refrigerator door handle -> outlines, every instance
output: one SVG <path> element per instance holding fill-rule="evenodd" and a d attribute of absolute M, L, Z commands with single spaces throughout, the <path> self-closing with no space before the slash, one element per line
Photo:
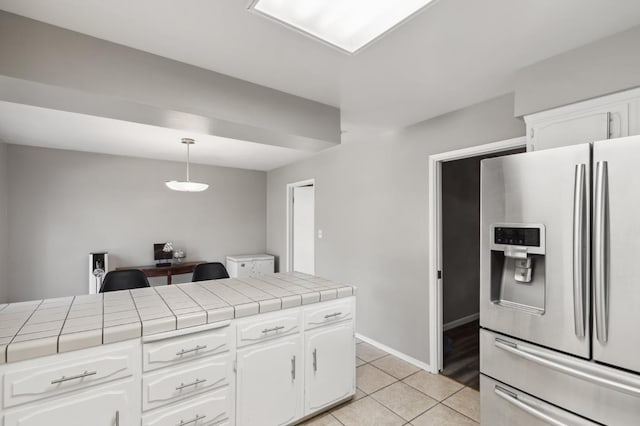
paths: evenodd
<path fill-rule="evenodd" d="M 587 260 L 585 245 L 587 232 L 586 183 L 586 164 L 579 164 L 575 166 L 574 191 L 574 207 L 573 230 L 573 291 L 574 325 L 575 335 L 579 338 L 585 337 L 585 312 L 586 284 L 588 277 L 587 268 L 586 270 Z"/>
<path fill-rule="evenodd" d="M 636 397 L 640 397 L 640 380 L 629 377 L 615 371 L 606 370 L 602 367 L 595 365 L 585 365 L 585 361 L 577 361 L 560 356 L 554 353 L 542 351 L 529 346 L 525 346 L 498 338 L 495 338 L 494 343 L 495 346 L 512 354 L 545 367 L 550 368 L 568 375 Z"/>
<path fill-rule="evenodd" d="M 518 399 L 518 395 L 503 388 L 495 384 L 494 391 L 496 395 L 524 411 L 548 424 L 556 426 L 566 426 L 566 424 L 555 419 L 531 404 L 522 401 Z"/>
<path fill-rule="evenodd" d="M 607 343 L 608 337 L 608 286 L 609 288 L 608 253 L 609 245 L 607 240 L 609 224 L 608 209 L 608 165 L 606 161 L 596 162 L 595 193 L 594 220 L 594 238 L 593 242 L 594 246 L 593 250 L 594 254 L 594 291 L 596 336 L 599 343 L 603 345 Z"/>

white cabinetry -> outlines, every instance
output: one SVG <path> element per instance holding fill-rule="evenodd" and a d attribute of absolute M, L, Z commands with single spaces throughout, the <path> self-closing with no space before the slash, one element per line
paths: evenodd
<path fill-rule="evenodd" d="M 233 420 L 231 409 L 233 406 L 233 395 L 229 388 L 224 388 L 201 397 L 191 399 L 184 403 L 161 410 L 155 410 L 152 414 L 143 416 L 142 423 L 143 426 L 167 426 L 186 425 L 201 426 L 210 425 L 221 426 L 232 425 Z"/>
<path fill-rule="evenodd" d="M 640 133 L 640 90 L 635 89 L 629 91 L 615 94 L 570 105 L 530 115 L 525 117 L 527 129 L 528 150 L 538 150 L 618 138 Z"/>
<path fill-rule="evenodd" d="M 296 334 L 269 342 L 255 345 L 239 350 L 237 356 L 237 424 L 245 426 L 261 425 L 272 426 L 289 424 L 302 416 L 302 398 L 303 390 L 302 385 L 303 373 L 301 369 L 301 334 Z"/>
<path fill-rule="evenodd" d="M 323 327 L 306 333 L 305 340 L 305 357 L 307 361 L 305 368 L 305 416 L 347 398 L 355 393 L 355 348 L 353 322 L 349 321 L 333 326 Z"/>
<path fill-rule="evenodd" d="M 10 411 L 5 415 L 4 426 L 44 426 L 53 425 L 76 426 L 130 426 L 139 425 L 140 420 L 139 406 L 136 400 L 139 393 L 139 380 L 129 379 L 117 385 L 111 386 L 103 386 L 71 396 L 52 400 L 28 406 L 21 409 Z"/>
<path fill-rule="evenodd" d="M 3 377 L 2 408 L 0 416 L 4 416 L 4 426 L 41 426 L 58 425 L 83 426 L 87 425 L 106 426 L 131 426 L 140 424 L 140 403 L 141 347 L 139 339 L 118 343 L 3 365 L 0 372 Z"/>
<path fill-rule="evenodd" d="M 235 381 L 232 362 L 235 358 L 235 327 L 231 327 L 229 321 L 218 324 L 212 324 L 143 338 L 143 365 L 145 372 L 142 378 L 142 393 L 143 425 L 213 425 L 234 424 L 234 405 Z"/>
<path fill-rule="evenodd" d="M 353 396 L 355 392 L 355 338 L 354 333 L 355 297 L 325 302 L 302 308 L 295 308 L 240 321 L 237 325 L 237 372 L 236 417 L 238 426 L 251 426 L 256 425 L 273 426 L 294 424 L 304 418 L 309 417 L 330 406 L 335 405 Z"/>

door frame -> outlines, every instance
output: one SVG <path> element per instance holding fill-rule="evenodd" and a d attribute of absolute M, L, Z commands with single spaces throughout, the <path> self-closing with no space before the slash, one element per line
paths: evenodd
<path fill-rule="evenodd" d="M 315 269 L 315 188 L 316 190 L 315 178 L 312 178 L 287 184 L 286 187 L 286 257 L 284 267 L 284 272 L 289 272 L 293 271 L 293 216 L 292 218 L 293 210 L 293 195 L 295 187 L 301 187 L 311 185 L 314 187 L 314 271 Z"/>
<path fill-rule="evenodd" d="M 429 365 L 431 373 L 438 374 L 442 369 L 443 342 L 442 335 L 443 331 L 442 300 L 442 278 L 438 276 L 438 272 L 442 270 L 442 184 L 441 167 L 444 162 L 479 156 L 520 148 L 527 148 L 527 140 L 524 136 L 515 138 L 466 148 L 437 154 L 429 156 L 428 161 L 429 196 L 428 194 L 429 226 L 428 252 L 430 269 L 428 287 L 429 305 Z"/>

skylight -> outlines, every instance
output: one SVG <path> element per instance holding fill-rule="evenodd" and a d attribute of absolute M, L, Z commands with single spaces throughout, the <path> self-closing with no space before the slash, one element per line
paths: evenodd
<path fill-rule="evenodd" d="M 254 0 L 251 5 L 251 9 L 351 54 L 355 53 L 398 25 L 430 3 L 435 0 Z"/>

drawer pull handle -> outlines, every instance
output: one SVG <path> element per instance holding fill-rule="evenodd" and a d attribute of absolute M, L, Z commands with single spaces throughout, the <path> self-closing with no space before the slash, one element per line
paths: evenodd
<path fill-rule="evenodd" d="M 196 417 L 192 419 L 187 421 L 182 420 L 175 426 L 182 426 L 198 422 L 198 421 L 203 419 L 206 418 L 206 414 L 201 416 L 197 414 L 196 413 Z"/>
<path fill-rule="evenodd" d="M 206 349 L 207 347 L 207 345 L 201 345 L 203 346 L 198 345 L 194 348 L 188 349 L 187 350 L 183 349 L 175 354 L 177 355 L 175 356 L 181 356 L 188 353 L 195 352 L 199 350 Z"/>
<path fill-rule="evenodd" d="M 175 389 L 179 391 L 189 387 L 196 386 L 207 381 L 206 379 L 196 379 L 194 382 L 186 384 L 183 383 L 179 386 Z"/>
<path fill-rule="evenodd" d="M 292 381 L 295 381 L 296 375 L 296 356 L 294 355 L 291 359 L 291 371 Z"/>
<path fill-rule="evenodd" d="M 51 381 L 51 384 L 57 384 L 69 381 L 83 378 L 89 376 L 96 375 L 98 371 L 86 371 L 86 369 L 83 373 L 76 375 L 67 377 L 65 376 L 60 377 L 62 378 L 56 379 Z"/>
<path fill-rule="evenodd" d="M 326 319 L 328 319 L 337 317 L 343 314 L 341 313 L 343 312 L 335 312 L 337 313 L 328 314 L 323 317 Z"/>
<path fill-rule="evenodd" d="M 313 369 L 315 373 L 317 370 L 317 349 L 314 348 L 313 353 Z"/>
<path fill-rule="evenodd" d="M 275 326 L 277 327 L 270 328 L 266 328 L 263 330 L 262 331 L 263 334 L 267 334 L 267 333 L 276 331 L 276 332 L 285 328 L 285 326 Z"/>
<path fill-rule="evenodd" d="M 546 423 L 556 426 L 565 426 L 565 423 L 557 420 L 545 413 L 539 408 L 525 402 L 519 399 L 518 395 L 505 389 L 500 386 L 496 385 L 494 389 L 494 393 L 501 398 L 524 411 L 537 418 L 542 420 Z"/>
<path fill-rule="evenodd" d="M 116 411 L 115 420 L 115 426 L 120 426 L 120 411 L 118 410 Z"/>

